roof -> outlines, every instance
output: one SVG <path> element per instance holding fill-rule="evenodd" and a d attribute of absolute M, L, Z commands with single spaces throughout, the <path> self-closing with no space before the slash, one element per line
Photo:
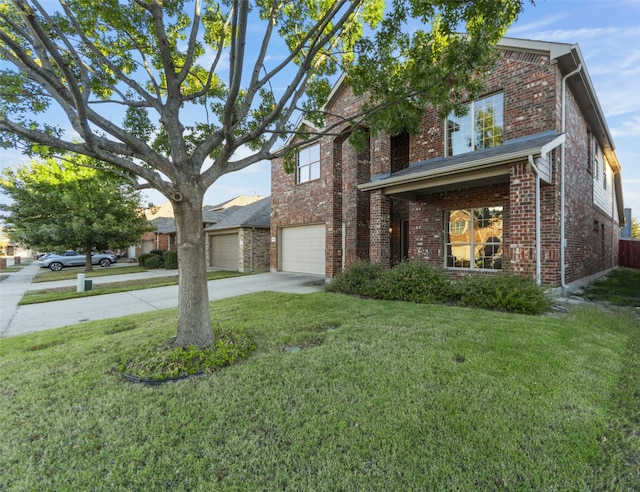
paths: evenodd
<path fill-rule="evenodd" d="M 259 201 L 270 200 L 258 195 L 252 196 L 247 196 L 241 195 L 217 205 L 212 206 L 206 205 L 203 207 L 202 220 L 204 224 L 215 224 L 220 223 L 226 220 L 228 216 L 234 217 L 240 214 L 239 210 L 244 208 Z M 177 232 L 172 206 L 170 202 L 166 202 L 158 206 L 151 207 L 144 212 L 147 218 L 153 225 L 155 229 L 154 233 L 163 234 L 174 234 Z M 259 219 L 256 224 L 263 224 Z M 270 227 L 269 219 L 266 226 Z M 254 227 L 264 227 L 261 225 L 257 225 Z M 269 212 L 267 212 L 267 220 L 269 217 Z"/>
<path fill-rule="evenodd" d="M 218 217 L 217 223 L 206 226 L 205 231 L 215 231 L 227 229 L 234 229 L 242 227 L 247 228 L 270 228 L 270 197 L 266 197 L 244 206 L 232 206 L 224 209 Z"/>
<path fill-rule="evenodd" d="M 203 222 L 208 223 L 214 223 L 219 221 L 225 214 L 225 210 L 232 207 L 245 206 L 263 199 L 264 197 L 258 195 L 250 196 L 241 195 L 217 205 L 210 206 L 206 204 L 203 208 Z"/>
<path fill-rule="evenodd" d="M 549 151 L 561 144 L 564 140 L 564 135 L 559 135 L 554 132 L 545 132 L 527 137 L 504 142 L 503 145 L 446 158 L 436 158 L 415 163 L 404 169 L 395 173 L 375 177 L 369 182 L 358 186 L 365 191 L 384 188 L 387 195 L 393 195 L 402 198 L 412 199 L 421 194 L 458 188 L 463 184 L 467 186 L 508 182 L 511 165 L 530 157 L 544 158 Z M 544 159 L 538 162 L 544 163 Z"/>
<path fill-rule="evenodd" d="M 158 217 L 150 221 L 153 225 L 155 229 L 154 233 L 165 234 L 171 234 L 176 233 L 176 229 L 175 220 L 171 217 Z"/>

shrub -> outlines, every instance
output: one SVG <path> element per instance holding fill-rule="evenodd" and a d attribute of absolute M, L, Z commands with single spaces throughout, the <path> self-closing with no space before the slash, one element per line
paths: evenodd
<path fill-rule="evenodd" d="M 144 262 L 144 267 L 148 269 L 157 269 L 161 267 L 162 265 L 162 259 L 160 256 L 154 255 L 150 255 L 150 257 L 146 259 L 145 264 Z"/>
<path fill-rule="evenodd" d="M 458 303 L 463 306 L 477 307 L 487 309 L 498 310 L 530 314 L 536 314 L 548 311 L 550 307 L 550 301 L 546 295 L 546 289 L 536 284 L 535 280 L 514 274 L 501 274 L 494 276 L 473 275 L 459 280 L 456 284 Z"/>
<path fill-rule="evenodd" d="M 151 250 L 150 253 L 152 255 L 163 256 L 164 252 L 163 250 L 155 249 L 153 250 Z"/>
<path fill-rule="evenodd" d="M 144 253 L 146 254 L 141 254 L 138 258 L 139 266 L 145 266 L 146 260 L 154 256 L 155 255 L 153 255 L 149 253 Z"/>
<path fill-rule="evenodd" d="M 439 303 L 447 301 L 453 296 L 451 282 L 442 274 L 438 272 L 431 266 L 419 261 L 405 261 L 393 268 L 385 271 L 376 281 L 375 290 L 376 297 L 383 299 L 405 301 L 419 303 Z"/>
<path fill-rule="evenodd" d="M 377 281 L 386 269 L 380 264 L 373 264 L 359 259 L 333 278 L 326 288 L 328 291 L 346 293 L 344 294 L 359 295 L 369 297 L 376 297 L 375 292 Z"/>
<path fill-rule="evenodd" d="M 165 269 L 174 269 L 178 268 L 178 255 L 177 251 L 166 251 L 163 255 Z"/>
<path fill-rule="evenodd" d="M 347 268 L 333 279 L 326 289 L 330 291 L 379 299 L 405 301 L 419 303 L 439 303 L 448 302 L 465 306 L 530 314 L 535 314 L 548 311 L 550 307 L 550 302 L 543 287 L 536 284 L 534 280 L 513 274 L 485 275 L 472 275 L 453 282 L 432 267 L 419 261 L 411 261 L 403 262 L 391 270 L 379 264 L 373 264 L 363 261 L 358 261 Z"/>

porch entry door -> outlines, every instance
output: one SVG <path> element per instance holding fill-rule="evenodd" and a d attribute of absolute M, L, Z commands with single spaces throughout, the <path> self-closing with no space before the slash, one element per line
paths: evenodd
<path fill-rule="evenodd" d="M 403 261 L 409 259 L 409 220 L 401 220 L 401 228 L 400 232 L 401 236 L 401 258 Z"/>

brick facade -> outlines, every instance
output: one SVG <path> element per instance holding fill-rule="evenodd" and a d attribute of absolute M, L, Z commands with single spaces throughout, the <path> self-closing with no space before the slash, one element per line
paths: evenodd
<path fill-rule="evenodd" d="M 272 162 L 271 270 L 279 270 L 278 230 L 289 225 L 324 223 L 327 228 L 326 253 L 326 276 L 331 277 L 357 258 L 394 265 L 405 257 L 422 260 L 454 276 L 469 274 L 468 270 L 445 268 L 446 214 L 450 210 L 503 206 L 503 248 L 502 271 L 535 277 L 539 261 L 540 281 L 547 286 L 556 287 L 590 277 L 617 265 L 618 225 L 614 185 L 603 180 L 600 203 L 610 203 L 606 211 L 594 201 L 594 178 L 591 167 L 591 120 L 585 114 L 571 84 L 567 82 L 564 150 L 557 144 L 545 158 L 549 163 L 551 180 L 539 179 L 539 194 L 536 198 L 536 169 L 527 157 L 511 162 L 503 178 L 486 184 L 461 180 L 458 185 L 435 190 L 425 189 L 409 198 L 373 188 L 364 191 L 357 186 L 391 176 L 391 137 L 383 134 L 371 139 L 365 153 L 357 154 L 350 146 L 346 134 L 326 136 L 321 139 L 321 179 L 297 185 L 295 174 L 285 175 L 280 161 Z M 549 51 L 522 48 L 517 42 L 515 47 L 502 46 L 500 60 L 488 77 L 486 95 L 502 92 L 504 103 L 504 142 L 543 134 L 562 135 L 562 79 L 565 74 Z M 445 124 L 436 110 L 427 108 L 418 133 L 409 137 L 409 162 L 428 169 L 430 159 L 445 157 Z M 357 112 L 360 104 L 348 87 L 340 87 L 329 102 L 328 111 L 347 118 Z M 565 263 L 564 280 L 561 275 L 561 166 L 564 151 L 565 223 Z M 536 202 L 539 207 L 540 238 L 536 238 Z M 327 117 L 328 127 L 340 120 Z"/>

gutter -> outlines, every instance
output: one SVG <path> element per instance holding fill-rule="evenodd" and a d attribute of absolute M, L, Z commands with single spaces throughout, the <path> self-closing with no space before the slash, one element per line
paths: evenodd
<path fill-rule="evenodd" d="M 560 173 L 561 185 L 561 234 L 560 243 L 561 281 L 561 289 L 563 294 L 567 294 L 568 288 L 566 281 L 565 252 L 566 245 L 565 228 L 565 164 L 566 144 L 563 142 L 561 149 L 561 169 Z M 562 78 L 562 115 L 561 130 L 562 134 L 566 134 L 566 84 L 568 78 L 578 73 L 582 70 L 582 63 L 578 63 L 577 69 L 569 73 Z"/>

